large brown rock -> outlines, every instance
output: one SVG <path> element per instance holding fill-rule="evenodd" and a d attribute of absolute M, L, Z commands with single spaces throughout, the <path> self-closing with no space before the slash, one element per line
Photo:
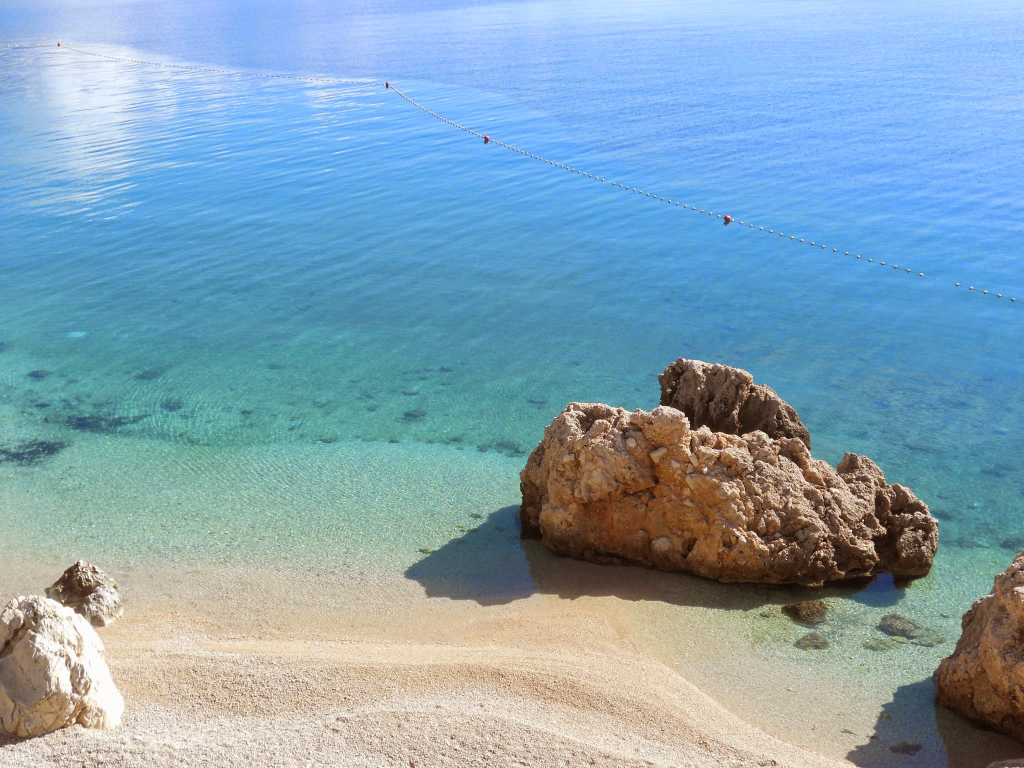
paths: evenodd
<path fill-rule="evenodd" d="M 1019 740 L 1024 742 L 1024 552 L 1020 552 L 1006 571 L 996 577 L 991 593 L 975 602 L 962 619 L 962 634 L 952 655 L 941 662 L 937 674 L 937 701 L 945 706 Z"/>
<path fill-rule="evenodd" d="M 753 376 L 745 370 L 724 365 L 707 363 L 702 361 L 681 358 L 669 365 L 659 377 L 661 388 L 661 405 L 673 407 L 686 415 L 693 429 L 705 426 L 716 432 L 738 435 L 760 430 L 772 438 L 796 438 L 811 448 L 808 430 L 800 420 L 795 410 L 769 386 L 753 384 Z"/>
<path fill-rule="evenodd" d="M 520 476 L 523 499 L 520 514 L 525 535 L 537 535 L 556 553 L 597 562 L 628 562 L 668 571 L 685 571 L 720 580 L 819 585 L 823 582 L 887 572 L 903 577 L 921 577 L 929 571 L 937 546 L 937 524 L 925 505 L 906 488 L 887 484 L 880 469 L 867 458 L 847 454 L 837 470 L 810 455 L 806 442 L 794 437 L 771 438 L 760 430 L 741 435 L 691 428 L 687 416 L 674 408 L 662 406 L 651 412 L 626 410 L 601 404 L 572 403 L 551 423 Z"/>

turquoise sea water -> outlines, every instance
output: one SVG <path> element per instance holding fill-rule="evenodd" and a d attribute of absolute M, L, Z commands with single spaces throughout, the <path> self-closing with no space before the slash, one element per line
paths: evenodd
<path fill-rule="evenodd" d="M 795 406 L 811 432 L 815 455 L 835 463 L 845 451 L 864 452 L 929 503 L 941 522 L 941 544 L 933 576 L 903 592 L 881 582 L 850 598 L 882 613 L 895 605 L 945 632 L 946 644 L 903 654 L 913 688 L 895 703 L 926 745 L 913 764 L 935 766 L 947 758 L 929 707 L 928 669 L 953 647 L 960 615 L 1024 545 L 1024 356 L 1020 342 L 1024 321 L 1024 151 L 1024 15 L 1016 2 L 928 3 L 743 2 L 725 9 L 708 3 L 446 3 L 421 11 L 413 3 L 9 3 L 0 8 L 0 446 L 0 548 L 123 564 L 181 561 L 312 563 L 403 571 L 450 596 L 503 601 L 533 588 L 508 508 L 518 502 L 518 472 L 549 420 L 570 400 L 598 400 L 632 408 L 657 404 L 657 373 L 679 355 L 746 367 Z M 420 112 L 381 87 L 300 82 L 116 63 L 57 49 L 55 40 L 109 55 L 262 72 L 392 80 L 428 108 L 504 142 L 616 181 L 830 246 L 820 251 L 600 184 L 479 141 Z M 866 748 L 855 756 L 865 766 L 912 759 Z M 1022 299 L 1016 305 L 951 286 L 957 281 Z"/>

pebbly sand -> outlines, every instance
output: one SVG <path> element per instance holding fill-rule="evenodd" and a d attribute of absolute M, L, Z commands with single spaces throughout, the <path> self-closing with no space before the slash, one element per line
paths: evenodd
<path fill-rule="evenodd" d="M 602 601 L 569 601 L 545 595 L 494 608 L 418 597 L 402 584 L 353 580 L 324 599 L 283 600 L 285 591 L 314 598 L 325 587 L 317 578 L 278 574 L 252 579 L 236 572 L 136 572 L 124 585 L 128 608 L 124 619 L 101 632 L 109 665 L 128 705 L 121 729 L 95 733 L 77 727 L 33 740 L 0 740 L 0 763 L 7 768 L 50 766 L 454 766 L 477 765 L 583 766 L 830 766 L 842 764 L 780 741 L 740 720 L 647 652 Z M 12 569 L 2 586 L 26 592 L 51 568 L 38 564 Z"/>
<path fill-rule="evenodd" d="M 700 633 L 677 639 L 689 644 L 693 679 L 702 684 L 711 674 L 735 693 L 728 708 L 672 668 L 668 660 L 679 653 L 679 644 L 661 638 L 679 629 L 662 625 L 670 607 L 606 595 L 568 597 L 542 593 L 496 606 L 428 596 L 417 582 L 393 575 L 221 570 L 207 567 L 188 569 L 139 568 L 116 573 L 126 600 L 125 618 L 100 632 L 112 673 L 127 703 L 122 727 L 99 733 L 78 727 L 27 741 L 0 738 L 0 764 L 5 768 L 52 766 L 517 766 L 851 766 L 844 757 L 850 744 L 871 741 L 870 729 L 852 716 L 839 722 L 830 713 L 839 704 L 852 711 L 865 708 L 856 691 L 825 682 L 815 688 L 799 680 L 799 671 L 780 662 L 774 679 L 742 661 L 741 649 L 693 641 Z M 36 592 L 63 569 L 59 563 L 15 562 L 0 577 L 3 595 Z M 821 741 L 799 747 L 782 726 L 804 711 Z M 641 571 L 594 568 L 588 572 L 624 579 L 649 577 Z"/>

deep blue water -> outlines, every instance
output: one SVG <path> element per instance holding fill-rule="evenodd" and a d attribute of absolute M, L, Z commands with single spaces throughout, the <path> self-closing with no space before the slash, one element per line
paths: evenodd
<path fill-rule="evenodd" d="M 907 666 L 913 679 L 951 649 L 960 615 L 1024 544 L 1024 396 L 1020 387 L 1024 317 L 1024 77 L 1024 16 L 1018 3 L 744 2 L 726 8 L 707 3 L 439 3 L 420 11 L 411 3 L 18 3 L 0 11 L 0 448 L 43 438 L 67 444 L 58 455 L 31 465 L 0 463 L 8 543 L 62 557 L 72 550 L 119 563 L 191 557 L 236 561 L 275 555 L 403 569 L 464 533 L 461 527 L 518 501 L 517 473 L 548 422 L 569 400 L 599 400 L 631 408 L 657 404 L 656 374 L 679 355 L 743 366 L 793 404 L 809 427 L 817 456 L 836 463 L 846 450 L 869 454 L 893 480 L 911 486 L 940 517 L 942 541 L 933 577 L 881 602 L 941 624 L 950 641 Z M 118 63 L 57 49 L 56 39 L 84 49 L 138 59 L 261 72 L 391 80 L 426 107 L 496 139 L 611 180 L 736 218 L 734 226 L 540 163 L 468 136 L 426 115 L 380 87 L 300 82 Z M 825 251 L 737 225 L 740 220 L 829 245 Z"/>

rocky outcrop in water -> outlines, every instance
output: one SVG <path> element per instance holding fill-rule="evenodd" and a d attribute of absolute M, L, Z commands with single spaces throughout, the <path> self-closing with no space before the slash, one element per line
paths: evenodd
<path fill-rule="evenodd" d="M 795 438 L 801 440 L 809 450 L 811 446 L 809 433 L 793 408 L 768 386 L 753 384 L 753 375 L 741 369 L 689 359 L 680 358 L 668 366 L 659 377 L 661 388 L 661 405 L 673 407 L 686 415 L 692 428 L 707 427 L 713 431 L 737 435 L 760 431 L 772 438 Z"/>
<path fill-rule="evenodd" d="M 976 601 L 962 619 L 962 634 L 952 655 L 941 662 L 936 677 L 938 702 L 970 718 L 981 722 L 995 730 L 1024 741 L 1024 634 L 1024 552 L 1020 552 L 1006 571 L 996 577 L 990 594 Z"/>
<path fill-rule="evenodd" d="M 632 412 L 602 404 L 572 403 L 552 423 L 521 474 L 522 503 L 520 513 L 524 534 L 538 536 L 556 553 L 601 563 L 627 562 L 668 571 L 684 571 L 719 580 L 817 585 L 830 581 L 888 572 L 900 577 L 921 577 L 929 571 L 937 546 L 937 524 L 925 505 L 905 487 L 887 484 L 880 469 L 867 458 L 847 454 L 837 469 L 811 457 L 806 442 L 798 437 L 773 438 L 761 431 L 732 435 L 706 427 L 692 429 L 685 414 L 671 406 Z"/>
<path fill-rule="evenodd" d="M 46 589 L 46 596 L 70 608 L 85 617 L 93 626 L 102 627 L 109 625 L 122 616 L 123 610 L 117 583 L 103 571 L 83 560 L 79 560 L 65 571 L 57 582 Z"/>
<path fill-rule="evenodd" d="M 0 613 L 0 730 L 14 736 L 25 738 L 39 736 L 76 724 L 89 728 L 112 728 L 120 724 L 124 703 L 102 656 L 103 645 L 92 626 L 82 616 L 52 600 L 39 596 L 13 599 Z"/>

